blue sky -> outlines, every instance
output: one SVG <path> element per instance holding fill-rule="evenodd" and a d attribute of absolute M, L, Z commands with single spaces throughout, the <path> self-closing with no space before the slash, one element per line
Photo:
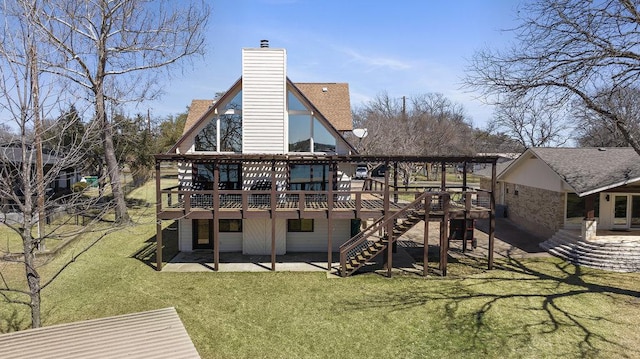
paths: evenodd
<path fill-rule="evenodd" d="M 161 100 L 143 105 L 143 112 L 148 106 L 155 117 L 182 112 L 192 99 L 211 99 L 216 92 L 227 90 L 241 75 L 241 48 L 258 47 L 261 39 L 269 39 L 271 47 L 287 49 L 288 75 L 293 82 L 349 82 L 352 106 L 358 106 L 384 91 L 394 98 L 432 92 L 438 92 L 463 105 L 468 116 L 476 127 L 484 127 L 493 110 L 476 99 L 477 95 L 461 88 L 461 81 L 469 60 L 475 51 L 484 47 L 506 48 L 513 35 L 502 30 L 514 27 L 517 2 L 508 0 L 474 1 L 469 0 L 447 1 L 442 0 L 424 1 L 416 0 L 394 1 L 360 0 L 218 0 L 213 3 L 207 39 L 208 52 L 204 58 L 195 60 L 165 83 L 165 93 Z"/>

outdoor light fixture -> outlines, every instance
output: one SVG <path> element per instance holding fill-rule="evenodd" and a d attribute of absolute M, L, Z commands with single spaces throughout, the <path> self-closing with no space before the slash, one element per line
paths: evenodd
<path fill-rule="evenodd" d="M 609 202 L 610 200 L 610 196 L 608 193 L 605 197 L 606 201 Z"/>

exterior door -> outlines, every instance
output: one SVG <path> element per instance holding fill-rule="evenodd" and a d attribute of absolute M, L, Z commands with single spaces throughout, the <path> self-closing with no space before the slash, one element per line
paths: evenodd
<path fill-rule="evenodd" d="M 630 227 L 633 228 L 640 228 L 640 195 L 631 195 L 630 212 Z"/>
<path fill-rule="evenodd" d="M 613 195 L 614 202 L 614 206 L 613 211 L 614 211 L 613 222 L 613 228 L 622 229 L 629 228 L 629 209 L 628 207 L 629 203 L 628 199 L 629 195 Z"/>
<path fill-rule="evenodd" d="M 193 219 L 193 249 L 213 249 L 213 220 L 205 219 Z"/>

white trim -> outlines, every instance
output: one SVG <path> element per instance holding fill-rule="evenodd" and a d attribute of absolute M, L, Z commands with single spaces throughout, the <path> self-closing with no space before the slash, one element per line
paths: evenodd
<path fill-rule="evenodd" d="M 635 178 L 616 183 L 599 188 L 588 191 L 578 195 L 581 197 L 598 192 L 600 192 L 617 187 L 631 183 L 635 182 L 640 181 L 640 177 L 636 177 L 638 178 Z"/>

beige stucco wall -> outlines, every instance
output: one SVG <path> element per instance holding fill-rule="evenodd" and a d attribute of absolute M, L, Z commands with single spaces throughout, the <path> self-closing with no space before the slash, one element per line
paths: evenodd
<path fill-rule="evenodd" d="M 562 192 L 557 192 L 521 185 L 516 185 L 512 183 L 504 183 L 505 187 L 504 200 L 507 207 L 507 215 L 512 221 L 535 234 L 544 237 L 550 237 L 559 229 L 564 225 L 564 214 L 565 194 Z"/>

